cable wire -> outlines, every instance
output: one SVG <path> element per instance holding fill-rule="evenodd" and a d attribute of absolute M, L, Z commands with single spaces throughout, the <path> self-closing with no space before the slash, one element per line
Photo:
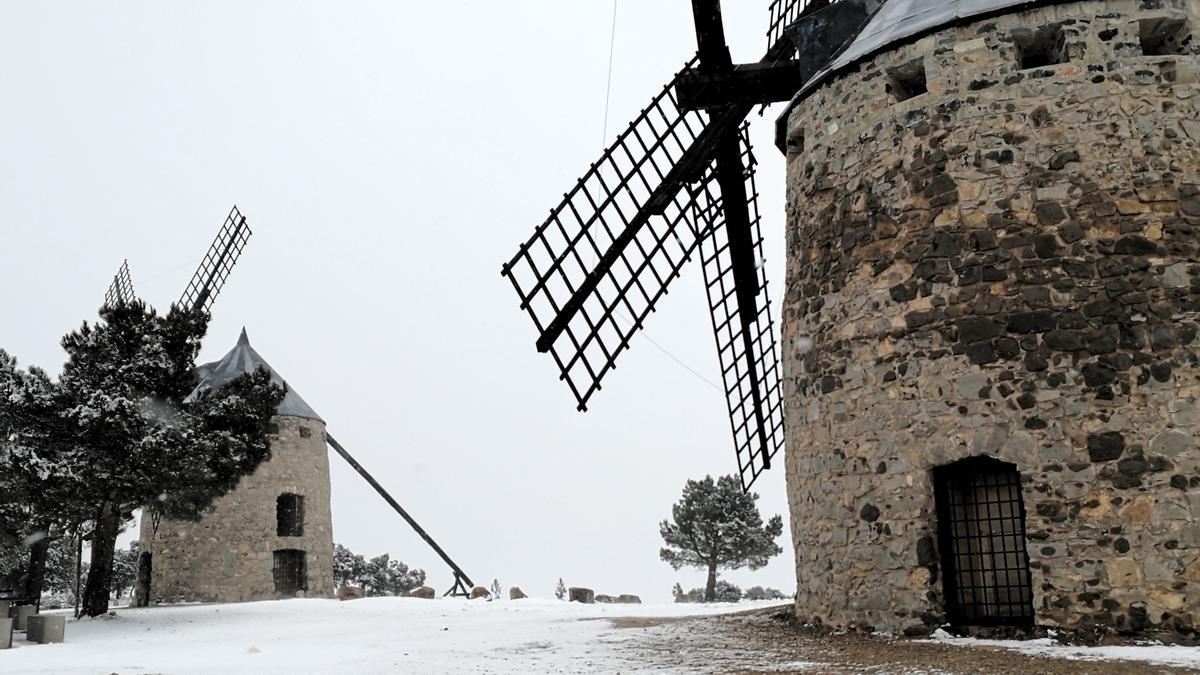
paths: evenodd
<path fill-rule="evenodd" d="M 608 140 L 608 129 L 615 47 L 615 35 L 617 19 L 618 0 L 613 0 L 613 10 L 610 34 L 610 47 L 603 120 L 603 130 L 601 148 L 606 147 Z M 718 391 L 723 390 L 717 385 L 662 346 L 642 330 L 637 332 L 661 352 L 683 368 L 702 381 Z M 631 319 L 623 315 L 618 309 L 614 307 L 613 316 L 618 318 L 627 323 L 631 323 Z"/>

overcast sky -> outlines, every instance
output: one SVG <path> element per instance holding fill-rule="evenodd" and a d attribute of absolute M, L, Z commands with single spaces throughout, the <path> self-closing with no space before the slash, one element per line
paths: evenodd
<path fill-rule="evenodd" d="M 254 346 L 328 422 L 330 431 L 391 491 L 479 584 L 519 585 L 532 595 L 548 596 L 560 575 L 568 584 L 665 601 L 673 583 L 702 586 L 702 570 L 673 571 L 658 559 L 659 528 L 686 479 L 737 471 L 722 394 L 639 335 L 582 415 L 549 357 L 535 352 L 535 331 L 499 269 L 588 165 L 696 49 L 687 0 L 620 0 L 617 16 L 609 132 L 602 140 L 613 0 L 439 0 L 435 2 L 9 2 L 0 7 L 0 243 L 0 348 L 56 374 L 64 358 L 58 339 L 94 314 L 120 261 L 128 257 L 137 294 L 163 310 L 177 298 L 232 204 L 245 213 L 255 233 L 218 302 L 201 358 L 220 359 L 245 325 Z M 431 584 L 444 591 L 452 579 L 443 565 L 369 487 L 331 452 L 334 539 L 365 555 L 386 552 L 429 572 Z M 699 268 L 691 267 L 646 323 L 649 337 L 712 383 L 720 378 Z M 772 296 L 777 318 L 783 274 L 783 163 L 770 137 L 776 108 L 753 120 Z M 726 28 L 735 61 L 756 61 L 764 53 L 769 1 L 725 2 Z M 764 570 L 726 574 L 735 583 L 794 589 L 793 557 L 787 533 L 782 554 Z M 782 462 L 756 484 L 764 514 L 786 513 Z"/>

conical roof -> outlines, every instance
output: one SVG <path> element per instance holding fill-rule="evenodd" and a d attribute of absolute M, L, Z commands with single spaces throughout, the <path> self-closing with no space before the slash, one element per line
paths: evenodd
<path fill-rule="evenodd" d="M 221 360 L 198 366 L 195 371 L 200 382 L 184 401 L 189 402 L 215 391 L 244 374 L 252 373 L 259 368 L 265 369 L 270 375 L 272 381 L 283 388 L 286 393 L 275 414 L 312 419 L 324 423 L 324 421 L 250 345 L 246 331 L 244 327 L 237 343 Z"/>

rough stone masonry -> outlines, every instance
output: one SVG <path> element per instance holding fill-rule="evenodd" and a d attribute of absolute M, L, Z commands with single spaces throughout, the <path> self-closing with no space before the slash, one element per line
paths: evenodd
<path fill-rule="evenodd" d="M 1200 4 L 1197 0 L 1110 0 L 1051 4 L 943 28 L 873 56 L 821 84 L 794 107 L 788 126 L 788 268 L 783 331 L 788 439 L 787 470 L 798 578 L 797 613 L 806 620 L 913 633 L 928 632 L 946 618 L 931 469 L 966 457 L 987 456 L 1015 464 L 1020 472 L 1036 623 L 1073 629 L 1168 630 L 1191 633 L 1200 628 L 1200 375 L 1196 350 L 1200 316 Z"/>
<path fill-rule="evenodd" d="M 277 598 L 273 573 L 274 550 L 305 551 L 306 597 L 333 597 L 332 555 L 333 551 L 329 467 L 324 424 L 317 420 L 279 414 L 272 419 L 271 457 L 239 482 L 237 489 L 217 499 L 209 511 L 198 522 L 163 519 L 157 523 L 144 516 L 140 533 L 140 551 L 151 554 L 151 575 L 148 600 L 158 603 L 195 602 L 234 602 Z M 303 532 L 300 536 L 280 536 L 277 532 L 277 497 L 285 493 L 304 497 Z"/>

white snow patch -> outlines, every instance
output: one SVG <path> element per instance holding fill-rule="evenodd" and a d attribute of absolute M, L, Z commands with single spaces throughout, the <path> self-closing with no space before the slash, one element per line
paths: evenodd
<path fill-rule="evenodd" d="M 311 599 L 215 605 L 189 605 L 119 609 L 114 620 L 68 620 L 65 644 L 36 645 L 15 637 L 13 650 L 0 651 L 0 673 L 170 673 L 174 674 L 351 672 L 358 673 L 418 673 L 639 672 L 621 653 L 622 644 L 638 637 L 639 630 L 615 629 L 607 617 L 678 617 L 712 615 L 778 605 L 777 601 L 730 604 L 592 605 L 535 599 L 489 602 L 454 599 L 368 598 L 345 602 Z"/>
<path fill-rule="evenodd" d="M 1097 646 L 1077 646 L 1058 643 L 1051 638 L 1044 638 L 1028 640 L 1005 640 L 956 637 L 939 628 L 932 636 L 931 642 L 972 647 L 997 647 L 1028 655 L 1061 659 L 1096 661 L 1138 661 L 1161 665 L 1194 668 L 1200 668 L 1200 647 L 1168 645 L 1150 641 L 1133 645 Z"/>

